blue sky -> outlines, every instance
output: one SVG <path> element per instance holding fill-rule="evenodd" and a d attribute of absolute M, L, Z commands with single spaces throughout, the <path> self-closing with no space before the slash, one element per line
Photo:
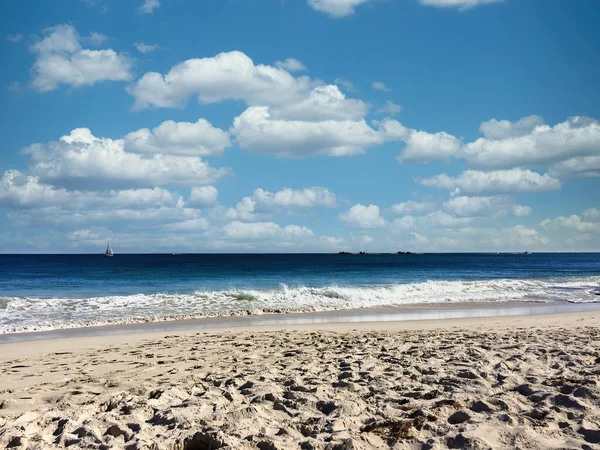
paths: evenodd
<path fill-rule="evenodd" d="M 99 252 L 110 238 L 116 252 L 189 252 L 437 251 L 599 251 L 600 233 L 600 29 L 600 7 L 595 0 L 293 0 L 236 0 L 193 2 L 181 0 L 59 0 L 55 1 L 7 0 L 0 7 L 3 35 L 0 45 L 3 140 L 0 161 L 0 247 L 2 252 Z"/>

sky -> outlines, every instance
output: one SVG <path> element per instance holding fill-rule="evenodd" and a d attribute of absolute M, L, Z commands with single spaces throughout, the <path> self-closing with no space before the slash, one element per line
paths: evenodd
<path fill-rule="evenodd" d="M 399 252 L 600 251 L 600 12 L 598 0 L 205 0 L 6 0 L 0 3 L 1 120 L 0 173 L 0 253 L 100 253 L 110 240 L 115 253 L 150 252 Z"/>

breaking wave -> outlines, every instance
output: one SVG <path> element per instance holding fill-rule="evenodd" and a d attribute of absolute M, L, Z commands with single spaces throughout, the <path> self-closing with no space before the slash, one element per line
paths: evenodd
<path fill-rule="evenodd" d="M 267 290 L 238 290 L 202 291 L 186 294 L 175 294 L 167 293 L 81 298 L 52 298 L 0 297 L 0 334 L 92 326 L 238 315 L 302 312 L 441 303 L 461 303 L 514 301 L 587 303 L 600 302 L 600 276 L 563 279 L 508 279 L 465 281 L 432 281 L 382 286 L 330 286 L 317 288 L 301 286 L 293 287 L 282 285 L 279 289 Z"/>

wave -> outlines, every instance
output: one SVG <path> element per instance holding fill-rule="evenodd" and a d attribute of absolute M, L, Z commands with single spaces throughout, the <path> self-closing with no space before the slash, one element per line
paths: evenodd
<path fill-rule="evenodd" d="M 587 303 L 600 302 L 600 276 L 563 279 L 508 279 L 465 281 L 432 281 L 382 286 L 330 286 L 317 288 L 304 286 L 290 287 L 283 285 L 278 289 L 266 290 L 236 290 L 202 291 L 186 294 L 159 293 L 81 298 L 54 298 L 0 297 L 0 334 L 116 324 L 255 314 L 269 314 L 333 310 L 440 303 L 462 303 L 515 301 Z"/>

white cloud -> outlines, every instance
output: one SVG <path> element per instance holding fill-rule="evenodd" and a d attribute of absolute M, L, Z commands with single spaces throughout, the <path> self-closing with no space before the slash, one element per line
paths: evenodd
<path fill-rule="evenodd" d="M 597 176 L 600 169 L 600 124 L 598 120 L 586 117 L 573 117 L 552 127 L 544 124 L 540 116 L 528 116 L 516 122 L 492 120 L 481 124 L 480 131 L 486 136 L 464 145 L 461 140 L 445 132 L 433 134 L 421 131 L 410 130 L 404 139 L 406 147 L 398 156 L 399 162 L 427 162 L 439 159 L 456 158 L 464 158 L 471 167 L 484 169 L 527 168 L 549 167 L 552 175 L 563 177 Z"/>
<path fill-rule="evenodd" d="M 274 193 L 259 188 L 255 190 L 252 196 L 245 197 L 232 208 L 225 208 L 221 206 L 217 206 L 210 211 L 211 216 L 217 220 L 255 221 L 258 216 L 264 217 L 266 213 L 271 213 L 279 209 L 288 209 L 333 208 L 337 207 L 336 195 L 323 187 L 310 187 L 299 190 L 294 190 L 289 188 L 285 188 Z"/>
<path fill-rule="evenodd" d="M 380 216 L 380 211 L 378 205 L 373 205 L 365 206 L 361 204 L 356 204 L 347 211 L 338 215 L 341 221 L 349 225 L 365 229 L 377 228 L 381 228 L 387 225 L 387 223 L 384 218 Z"/>
<path fill-rule="evenodd" d="M 195 123 L 185 122 L 175 122 L 171 120 L 163 122 L 152 130 L 145 128 L 129 133 L 124 137 L 125 150 L 140 153 L 158 153 L 189 156 L 212 156 L 221 155 L 226 147 L 231 145 L 228 133 L 218 128 L 213 127 L 211 123 L 202 118 Z"/>
<path fill-rule="evenodd" d="M 153 14 L 154 10 L 160 6 L 160 1 L 158 0 L 144 0 L 144 2 L 137 9 L 139 13 L 146 14 Z"/>
<path fill-rule="evenodd" d="M 355 89 L 354 85 L 351 81 L 340 78 L 336 78 L 334 81 L 336 85 L 342 86 L 346 91 L 351 92 L 355 91 Z"/>
<path fill-rule="evenodd" d="M 255 211 L 256 205 L 256 201 L 251 197 L 245 197 L 232 208 L 226 208 L 220 205 L 211 209 L 209 213 L 212 219 L 218 220 L 239 221 L 252 221 L 256 220 L 256 215 Z"/>
<path fill-rule="evenodd" d="M 578 232 L 585 233 L 600 234 L 600 216 L 597 209 L 592 208 L 585 211 L 581 216 L 574 214 L 567 217 L 564 216 L 560 216 L 554 219 L 547 219 L 541 222 L 541 226 L 545 228 L 564 228 L 574 230 Z"/>
<path fill-rule="evenodd" d="M 337 18 L 345 17 L 354 13 L 356 7 L 364 3 L 366 3 L 371 0 L 308 0 L 308 4 L 314 9 L 320 12 L 324 12 L 332 17 Z"/>
<path fill-rule="evenodd" d="M 282 61 L 276 61 L 275 65 L 279 68 L 286 70 L 290 72 L 302 71 L 306 71 L 307 69 L 300 61 L 294 58 L 288 58 Z"/>
<path fill-rule="evenodd" d="M 431 212 L 435 209 L 435 204 L 427 202 L 417 202 L 411 200 L 393 205 L 392 209 L 395 214 L 402 215 L 417 215 L 426 213 Z"/>
<path fill-rule="evenodd" d="M 533 209 L 529 206 L 518 205 L 514 205 L 512 209 L 512 212 L 513 216 L 518 217 L 525 217 L 530 215 L 533 211 Z"/>
<path fill-rule="evenodd" d="M 379 81 L 376 81 L 372 83 L 372 87 L 377 90 L 385 92 L 389 92 L 391 91 L 384 83 Z"/>
<path fill-rule="evenodd" d="M 337 203 L 335 194 L 324 188 L 320 187 L 312 187 L 299 190 L 294 190 L 289 188 L 285 188 L 274 193 L 260 189 L 254 190 L 253 199 L 257 205 L 266 207 L 299 208 L 303 209 L 320 207 L 329 208 L 333 208 L 337 207 Z"/>
<path fill-rule="evenodd" d="M 226 236 L 231 239 L 244 240 L 255 240 L 295 238 L 299 238 L 313 236 L 313 232 L 308 228 L 295 225 L 289 225 L 283 228 L 278 224 L 271 222 L 244 222 L 234 221 L 224 225 L 223 230 Z"/>
<path fill-rule="evenodd" d="M 31 172 L 44 181 L 50 181 L 56 185 L 99 187 L 122 185 L 152 186 L 169 185 L 188 185 L 210 184 L 231 172 L 228 168 L 214 169 L 198 157 L 166 155 L 160 154 L 145 155 L 127 152 L 124 147 L 124 140 L 114 140 L 107 138 L 96 138 L 86 127 L 73 130 L 69 135 L 61 137 L 59 141 L 46 144 L 34 144 L 23 151 L 31 155 L 30 164 Z"/>
<path fill-rule="evenodd" d="M 584 219 L 592 221 L 600 221 L 600 210 L 597 208 L 591 208 L 584 211 L 583 216 Z"/>
<path fill-rule="evenodd" d="M 420 246 L 425 246 L 429 245 L 429 239 L 425 236 L 419 234 L 415 232 L 412 232 L 411 235 L 415 243 L 415 245 Z"/>
<path fill-rule="evenodd" d="M 210 206 L 216 204 L 218 196 L 218 190 L 213 186 L 207 186 L 193 187 L 190 192 L 189 198 L 186 204 L 190 206 L 195 206 L 199 207 Z"/>
<path fill-rule="evenodd" d="M 354 99 L 348 99 L 339 89 L 337 85 L 325 85 L 314 88 L 306 97 L 301 100 L 269 109 L 274 119 L 310 121 L 311 122 L 326 120 L 346 120 L 359 119 L 366 115 L 368 111 L 368 107 L 364 102 Z"/>
<path fill-rule="evenodd" d="M 494 139 L 481 138 L 466 145 L 463 151 L 464 156 L 471 165 L 476 167 L 491 168 L 525 167 L 546 166 L 576 157 L 600 155 L 600 124 L 597 120 L 585 117 L 572 117 L 567 120 L 552 127 L 541 124 L 541 118 L 532 116 L 515 123 L 499 122 L 482 124 L 486 136 L 492 135 Z"/>
<path fill-rule="evenodd" d="M 158 45 L 156 44 L 135 43 L 134 43 L 135 48 L 141 53 L 145 54 L 150 53 L 154 51 L 158 48 Z"/>
<path fill-rule="evenodd" d="M 132 63 L 129 58 L 110 49 L 98 50 L 83 49 L 80 44 L 81 38 L 73 26 L 64 24 L 45 29 L 43 38 L 31 46 L 31 50 L 36 54 L 36 60 L 31 70 L 33 79 L 32 84 L 35 89 L 41 92 L 47 92 L 55 89 L 61 84 L 66 84 L 76 88 L 97 83 L 103 81 L 123 81 L 130 80 Z"/>
<path fill-rule="evenodd" d="M 600 177 L 600 155 L 595 156 L 590 156 L 574 158 L 566 160 L 551 166 L 549 172 L 552 176 L 563 179 L 572 178 L 595 177 Z"/>
<path fill-rule="evenodd" d="M 443 210 L 455 216 L 464 217 L 469 217 L 490 215 L 507 212 L 511 212 L 515 217 L 525 217 L 531 213 L 531 207 L 514 204 L 513 199 L 508 196 L 502 195 L 496 196 L 478 197 L 458 196 L 454 197 L 445 202 L 442 206 Z"/>
<path fill-rule="evenodd" d="M 39 205 L 54 204 L 66 202 L 68 198 L 68 192 L 64 189 L 56 189 L 52 186 L 41 184 L 37 177 L 27 176 L 16 170 L 9 170 L 4 172 L 0 186 L 0 205 L 12 207 L 34 207 Z"/>
<path fill-rule="evenodd" d="M 286 70 L 262 64 L 257 65 L 242 52 L 234 51 L 226 53 L 221 53 L 213 57 L 190 59 L 176 65 L 165 75 L 154 72 L 147 73 L 126 89 L 135 99 L 134 108 L 141 109 L 149 107 L 182 107 L 190 96 L 197 95 L 199 103 L 213 103 L 225 100 L 242 100 L 251 105 L 262 105 L 285 104 L 301 99 L 301 93 L 306 92 L 310 85 L 310 80 L 306 77 L 295 78 Z"/>
<path fill-rule="evenodd" d="M 416 220 L 414 216 L 410 215 L 405 215 L 405 216 L 393 220 L 392 227 L 393 231 L 405 231 L 414 228 L 416 224 Z"/>
<path fill-rule="evenodd" d="M 419 3 L 426 6 L 445 7 L 450 8 L 454 7 L 463 10 L 469 9 L 479 5 L 483 5 L 502 2 L 505 0 L 419 0 Z"/>
<path fill-rule="evenodd" d="M 210 223 L 206 218 L 200 217 L 199 218 L 189 219 L 184 220 L 180 222 L 172 223 L 165 226 L 166 231 L 173 231 L 178 232 L 183 231 L 187 232 L 202 231 L 209 229 Z"/>
<path fill-rule="evenodd" d="M 296 120 L 279 120 L 272 118 L 270 109 L 266 107 L 250 107 L 241 115 L 235 118 L 231 131 L 240 147 L 253 152 L 272 154 L 280 156 L 295 157 L 315 155 L 345 156 L 363 153 L 365 148 L 382 144 L 389 140 L 397 140 L 386 127 L 390 122 L 383 122 L 379 129 L 375 130 L 368 125 L 364 119 L 339 121 L 333 120 L 327 120 L 315 122 Z"/>
<path fill-rule="evenodd" d="M 14 33 L 16 34 L 9 35 L 5 38 L 9 41 L 14 43 L 18 43 L 23 39 L 23 35 L 19 33 Z"/>
<path fill-rule="evenodd" d="M 385 105 L 378 109 L 377 113 L 383 114 L 396 115 L 401 112 L 402 108 L 402 106 L 394 103 L 392 101 L 388 100 L 385 104 Z"/>
<path fill-rule="evenodd" d="M 488 140 L 500 140 L 510 138 L 525 136 L 529 134 L 537 127 L 545 125 L 543 118 L 535 115 L 531 115 L 523 118 L 516 122 L 511 122 L 507 120 L 502 120 L 492 119 L 481 124 L 479 129 Z"/>
<path fill-rule="evenodd" d="M 89 38 L 88 38 L 93 44 L 98 45 L 99 45 L 106 41 L 108 38 L 104 35 L 100 33 L 96 32 L 91 32 Z"/>
<path fill-rule="evenodd" d="M 468 226 L 473 222 L 473 218 L 469 217 L 457 217 L 442 211 L 435 211 L 418 219 L 417 223 L 419 230 L 426 228 L 459 228 Z"/>
<path fill-rule="evenodd" d="M 452 191 L 456 194 L 479 196 L 483 195 L 504 194 L 520 192 L 534 192 L 560 189 L 561 185 L 559 180 L 546 174 L 542 174 L 523 169 L 504 170 L 487 172 L 468 170 L 455 177 L 451 177 L 445 174 L 441 174 L 427 179 L 417 179 L 415 180 L 425 186 Z"/>
<path fill-rule="evenodd" d="M 0 205 L 19 208 L 41 208 L 57 206 L 64 210 L 111 209 L 140 209 L 162 207 L 177 207 L 182 201 L 179 194 L 157 187 L 151 189 L 147 188 L 118 190 L 106 190 L 101 192 L 89 191 L 71 191 L 40 182 L 39 177 L 27 175 L 15 170 L 7 170 L 0 181 Z"/>
<path fill-rule="evenodd" d="M 426 162 L 434 159 L 449 158 L 459 156 L 461 149 L 462 141 L 445 132 L 440 132 L 433 134 L 422 131 L 410 130 L 403 139 L 406 145 L 397 158 L 400 162 L 407 163 Z"/>
<path fill-rule="evenodd" d="M 547 246 L 550 242 L 548 238 L 541 235 L 537 230 L 521 225 L 517 225 L 513 227 L 495 231 L 490 229 L 490 234 L 487 236 L 493 246 L 500 249 L 516 249 L 543 248 Z"/>
<path fill-rule="evenodd" d="M 343 245 L 344 241 L 343 239 L 332 236 L 320 236 L 320 241 L 328 245 L 333 247 L 337 247 Z"/>

